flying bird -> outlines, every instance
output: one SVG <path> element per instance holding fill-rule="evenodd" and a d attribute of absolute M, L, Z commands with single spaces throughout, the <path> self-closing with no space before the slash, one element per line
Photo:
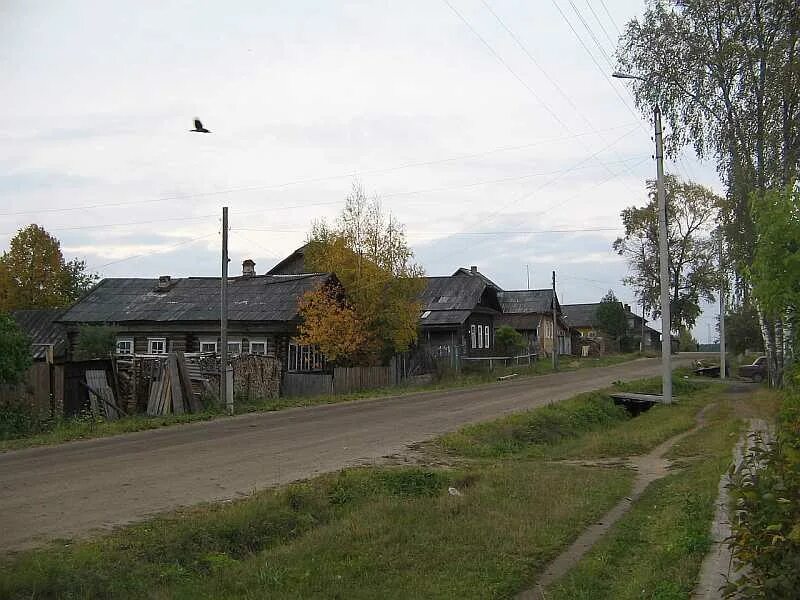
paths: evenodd
<path fill-rule="evenodd" d="M 200 120 L 195 118 L 194 122 L 195 128 L 188 131 L 206 133 L 210 133 L 209 129 L 204 128 Z"/>

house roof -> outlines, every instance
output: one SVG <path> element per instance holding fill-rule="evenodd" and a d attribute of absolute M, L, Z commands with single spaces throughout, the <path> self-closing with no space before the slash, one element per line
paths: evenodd
<path fill-rule="evenodd" d="M 43 309 L 15 310 L 10 313 L 22 332 L 28 337 L 31 343 L 31 354 L 34 359 L 42 359 L 47 356 L 47 346 L 56 346 L 64 341 L 65 335 L 63 327 L 55 322 L 66 309 L 59 308 L 57 309 Z"/>
<path fill-rule="evenodd" d="M 562 307 L 565 316 L 569 323 L 573 327 L 593 327 L 597 326 L 596 312 L 600 303 L 586 303 L 584 304 L 575 304 L 565 305 Z"/>
<path fill-rule="evenodd" d="M 298 248 L 267 271 L 266 275 L 295 274 L 295 270 L 300 273 L 304 272 L 305 254 L 308 244 L 305 244 Z"/>
<path fill-rule="evenodd" d="M 527 313 L 546 313 L 552 311 L 553 293 L 552 289 L 540 289 L 536 290 L 524 290 L 502 291 L 498 292 L 498 297 L 500 301 L 504 314 Z M 557 308 L 562 309 L 556 296 L 555 300 Z"/>
<path fill-rule="evenodd" d="M 63 323 L 105 322 L 113 323 L 122 322 L 218 321 L 220 317 L 220 278 L 191 277 L 171 280 L 165 290 L 158 290 L 159 279 L 122 278 L 104 279 L 86 296 L 63 314 L 59 320 Z M 335 279 L 332 274 L 302 274 L 244 277 L 230 278 L 228 285 L 228 319 L 234 321 L 288 321 L 296 318 L 299 298 L 306 292 Z"/>
<path fill-rule="evenodd" d="M 485 285 L 492 287 L 499 291 L 501 288 L 490 279 L 479 271 L 465 268 L 461 267 L 456 270 L 453 274 L 453 276 L 467 276 L 476 277 L 482 280 Z"/>
<path fill-rule="evenodd" d="M 478 306 L 483 303 L 487 308 L 500 309 L 499 305 L 494 296 L 496 292 L 492 287 L 487 285 L 481 277 L 445 276 L 443 277 L 424 277 L 426 286 L 419 297 L 421 305 L 421 324 L 425 326 L 463 323 Z"/>
<path fill-rule="evenodd" d="M 507 325 L 519 331 L 528 330 L 535 330 L 539 326 L 541 318 L 541 314 L 529 313 L 520 313 L 516 314 L 510 313 L 505 313 L 497 316 L 496 323 L 499 325 Z"/>

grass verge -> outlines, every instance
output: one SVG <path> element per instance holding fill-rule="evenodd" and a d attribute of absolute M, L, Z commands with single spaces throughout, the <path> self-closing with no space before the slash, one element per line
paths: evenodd
<path fill-rule="evenodd" d="M 682 468 L 651 485 L 631 509 L 593 549 L 563 578 L 552 585 L 545 593 L 549 599 L 557 600 L 654 598 L 660 600 L 685 599 L 691 595 L 701 563 L 710 547 L 710 527 L 720 478 L 730 464 L 732 449 L 738 439 L 742 424 L 738 417 L 743 412 L 755 413 L 763 417 L 775 414 L 775 396 L 760 390 L 756 395 L 736 398 L 727 393 L 714 409 L 706 414 L 710 424 L 683 440 L 668 453 Z"/>
<path fill-rule="evenodd" d="M 59 420 L 47 424 L 45 431 L 28 435 L 8 437 L 0 440 L 0 451 L 4 451 L 36 446 L 56 444 L 76 440 L 97 438 L 194 422 L 200 422 L 227 416 L 223 410 L 211 408 L 198 414 L 168 415 L 153 417 L 145 415 L 134 415 L 114 421 L 89 417 Z M 253 402 L 237 401 L 235 405 L 237 414 L 275 411 L 289 408 L 330 404 L 372 398 L 404 395 L 482 385 L 496 381 L 496 377 L 514 372 L 523 377 L 543 375 L 553 372 L 551 362 L 540 361 L 530 366 L 498 368 L 492 373 L 478 372 L 448 377 L 439 382 L 418 386 L 395 386 L 346 394 L 266 399 Z M 636 359 L 638 355 L 624 354 L 562 361 L 561 371 L 609 366 Z"/>

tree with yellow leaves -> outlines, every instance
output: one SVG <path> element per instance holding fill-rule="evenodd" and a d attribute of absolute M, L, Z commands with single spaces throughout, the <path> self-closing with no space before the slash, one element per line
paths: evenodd
<path fill-rule="evenodd" d="M 424 286 L 421 267 L 413 262 L 413 253 L 407 243 L 403 229 L 390 214 L 385 214 L 377 198 L 368 199 L 361 184 L 355 183 L 342 212 L 332 227 L 323 220 L 314 224 L 305 253 L 306 268 L 311 271 L 335 273 L 344 288 L 353 318 L 357 319 L 365 335 L 360 348 L 352 348 L 349 356 L 357 357 L 362 364 L 384 363 L 395 353 L 407 350 L 416 340 L 420 307 L 418 297 Z M 322 349 L 323 332 L 330 330 L 330 326 L 321 327 L 320 333 L 307 326 L 304 340 L 314 341 Z M 334 310 L 328 298 L 331 324 L 343 315 Z"/>

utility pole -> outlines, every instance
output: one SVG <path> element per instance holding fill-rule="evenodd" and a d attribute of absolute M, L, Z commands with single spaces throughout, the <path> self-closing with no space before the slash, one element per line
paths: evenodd
<path fill-rule="evenodd" d="M 228 277 L 228 207 L 222 207 L 222 239 L 221 272 L 220 317 L 220 340 L 221 344 L 220 353 L 221 358 L 220 375 L 220 401 L 225 403 L 229 414 L 233 415 L 233 390 L 229 389 L 228 372 L 228 343 L 227 326 L 228 304 L 227 299 Z"/>
<path fill-rule="evenodd" d="M 663 141 L 660 106 L 657 98 L 654 108 L 654 120 L 657 172 L 658 220 L 659 262 L 660 296 L 662 327 L 662 391 L 663 403 L 672 404 L 671 351 L 669 285 L 667 210 L 664 186 L 663 149 Z M 613 72 L 612 77 L 623 79 L 636 79 L 648 84 L 652 84 L 651 79 L 621 72 Z"/>
<path fill-rule="evenodd" d="M 553 369 L 558 370 L 558 359 L 557 336 L 557 315 L 556 292 L 556 272 L 552 271 L 552 315 L 553 319 L 552 342 L 552 353 Z"/>
<path fill-rule="evenodd" d="M 671 322 L 669 288 L 669 282 L 667 210 L 664 184 L 663 149 L 663 137 L 660 106 L 656 103 L 654 110 L 657 180 L 659 244 L 660 297 L 662 325 L 662 397 L 665 404 L 672 404 L 671 340 L 670 327 Z"/>
<path fill-rule="evenodd" d="M 527 290 L 530 290 L 530 271 L 529 266 L 530 265 L 526 264 L 527 278 Z"/>
<path fill-rule="evenodd" d="M 719 306 L 720 345 L 720 379 L 724 380 L 726 376 L 726 351 L 725 328 L 725 307 L 726 279 L 724 270 L 723 247 L 723 238 L 720 234 L 719 253 L 719 263 L 721 279 L 720 289 Z"/>

